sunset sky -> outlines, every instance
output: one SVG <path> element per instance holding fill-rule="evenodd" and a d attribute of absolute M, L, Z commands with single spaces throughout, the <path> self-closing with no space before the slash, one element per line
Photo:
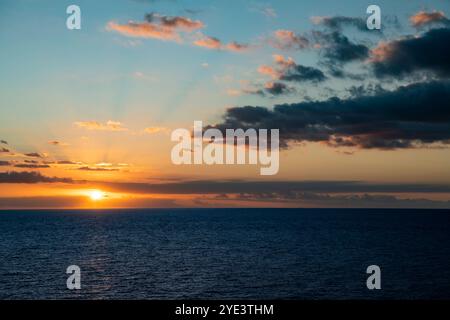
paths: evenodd
<path fill-rule="evenodd" d="M 413 207 L 450 208 L 450 1 L 376 1 L 382 12 L 382 30 L 368 30 L 366 8 L 373 2 L 357 1 L 184 1 L 180 0 L 52 1 L 2 0 L 0 7 L 0 209 L 43 208 L 196 207 Z M 223 130 L 227 128 L 279 128 L 281 137 L 280 170 L 276 176 L 260 176 L 259 165 L 173 165 L 170 156 L 174 143 L 169 136 L 177 128 L 191 128 L 196 120 Z M 81 7 L 81 30 L 68 30 L 66 9 L 71 3 Z"/>

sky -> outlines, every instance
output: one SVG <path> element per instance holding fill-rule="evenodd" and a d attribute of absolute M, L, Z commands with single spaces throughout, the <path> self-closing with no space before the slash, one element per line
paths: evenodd
<path fill-rule="evenodd" d="M 0 209 L 47 208 L 206 207 L 375 207 L 450 208 L 450 58 L 450 0 L 421 1 L 376 1 L 381 10 L 381 30 L 369 30 L 366 25 L 368 1 L 192 1 L 170 0 L 60 1 L 2 0 L 0 9 Z M 178 128 L 191 129 L 195 120 L 224 132 L 228 129 L 280 129 L 280 168 L 276 175 L 262 176 L 258 165 L 176 165 L 171 160 L 171 150 L 177 142 L 171 141 L 171 132 Z M 81 30 L 68 30 L 66 8 L 73 3 L 81 8 Z"/>

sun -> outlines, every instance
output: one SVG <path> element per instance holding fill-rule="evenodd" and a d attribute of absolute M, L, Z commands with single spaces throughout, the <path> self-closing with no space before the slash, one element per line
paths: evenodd
<path fill-rule="evenodd" d="M 104 196 L 105 196 L 103 192 L 99 190 L 94 190 L 89 193 L 89 197 L 90 197 L 92 201 L 98 201 L 104 198 Z"/>

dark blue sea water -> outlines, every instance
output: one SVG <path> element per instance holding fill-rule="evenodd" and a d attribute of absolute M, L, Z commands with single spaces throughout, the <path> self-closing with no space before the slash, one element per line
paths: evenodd
<path fill-rule="evenodd" d="M 238 299 L 254 298 L 287 299 L 347 299 L 351 298 L 376 299 L 450 299 L 450 210 L 276 209 L 157 209 L 153 210 L 79 211 L 0 211 L 0 299 L 32 298 L 125 299 L 197 298 Z M 373 264 L 381 266 L 382 289 L 370 291 L 366 288 L 366 267 Z M 66 288 L 66 267 L 74 264 L 81 268 L 81 291 L 71 291 Z"/>

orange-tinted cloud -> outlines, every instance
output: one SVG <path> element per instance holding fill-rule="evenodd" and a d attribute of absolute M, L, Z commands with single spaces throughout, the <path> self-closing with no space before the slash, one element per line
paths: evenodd
<path fill-rule="evenodd" d="M 273 37 L 270 42 L 271 45 L 278 49 L 304 49 L 309 47 L 309 40 L 305 37 L 296 34 L 290 30 L 281 30 L 281 29 L 274 32 Z"/>
<path fill-rule="evenodd" d="M 289 57 L 286 59 L 283 55 L 275 54 L 273 56 L 275 63 L 276 63 L 281 66 L 285 67 L 289 67 L 295 65 L 295 61 L 290 57 Z"/>
<path fill-rule="evenodd" d="M 222 42 L 218 39 L 214 37 L 204 36 L 202 38 L 195 41 L 194 40 L 194 45 L 210 49 L 221 49 L 222 47 Z"/>
<path fill-rule="evenodd" d="M 183 42 L 184 38 L 183 33 L 191 33 L 199 30 L 205 27 L 204 23 L 198 20 L 192 20 L 188 18 L 180 16 L 169 17 L 155 13 L 150 13 L 145 16 L 145 22 L 137 22 L 131 21 L 125 24 L 120 24 L 112 21 L 108 23 L 106 29 L 110 31 L 115 31 L 125 36 L 132 37 L 150 38 L 170 41 Z M 225 44 L 217 38 L 204 35 L 200 32 L 192 43 L 196 46 L 210 49 L 223 50 L 235 52 L 241 52 L 249 49 L 249 45 L 240 43 L 235 41 Z"/>
<path fill-rule="evenodd" d="M 282 55 L 276 54 L 274 55 L 273 56 L 274 61 L 280 68 L 280 70 L 277 70 L 273 67 L 266 65 L 262 65 L 258 68 L 258 72 L 261 74 L 268 75 L 275 79 L 279 79 L 282 75 L 285 70 L 286 69 L 292 66 L 295 66 L 295 61 L 291 58 L 290 57 L 286 58 Z"/>
<path fill-rule="evenodd" d="M 195 20 L 195 21 L 185 17 L 177 16 L 173 17 L 165 16 L 155 13 L 150 13 L 145 16 L 145 22 L 135 22 L 131 21 L 126 24 L 119 24 L 115 22 L 109 22 L 107 25 L 107 30 L 119 32 L 120 34 L 131 37 L 152 38 L 162 40 L 181 41 L 181 32 L 191 33 L 204 27 L 204 25 L 201 21 Z"/>
<path fill-rule="evenodd" d="M 245 51 L 249 49 L 249 46 L 246 44 L 241 44 L 234 41 L 228 44 L 227 44 L 226 48 L 230 51 L 238 52 Z"/>
<path fill-rule="evenodd" d="M 222 41 L 217 38 L 204 35 L 201 35 L 203 36 L 199 39 L 193 42 L 193 44 L 197 46 L 202 47 L 209 49 L 222 50 L 237 52 L 241 52 L 245 51 L 249 49 L 249 45 L 245 44 L 242 44 L 235 41 L 231 42 L 227 44 L 223 44 Z"/>
<path fill-rule="evenodd" d="M 429 12 L 421 11 L 410 17 L 410 22 L 412 26 L 417 27 L 421 27 L 430 24 L 439 22 L 448 23 L 450 22 L 442 11 L 437 11 Z"/>
<path fill-rule="evenodd" d="M 117 168 L 109 168 L 102 166 L 98 167 L 94 167 L 84 166 L 79 168 L 78 169 L 78 170 L 87 171 L 119 171 L 119 169 Z"/>
<path fill-rule="evenodd" d="M 142 23 L 130 22 L 126 24 L 118 24 L 114 22 L 109 22 L 107 26 L 107 30 L 112 30 L 118 32 L 123 35 L 127 36 L 132 37 L 153 38 L 161 40 L 166 40 L 179 41 L 180 37 L 174 28 L 169 28 L 145 22 Z"/>
<path fill-rule="evenodd" d="M 257 71 L 261 74 L 270 76 L 275 79 L 279 77 L 280 76 L 280 72 L 276 71 L 273 67 L 266 65 L 260 65 L 262 66 L 258 67 Z"/>

